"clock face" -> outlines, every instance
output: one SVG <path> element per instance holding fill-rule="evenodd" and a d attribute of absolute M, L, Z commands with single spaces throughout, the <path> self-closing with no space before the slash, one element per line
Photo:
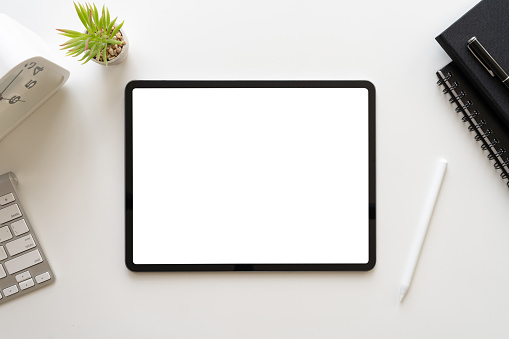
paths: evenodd
<path fill-rule="evenodd" d="M 0 92 L 0 103 L 11 104 L 11 105 L 22 102 L 26 102 L 26 98 L 22 98 L 20 94 L 29 94 L 28 90 L 34 88 L 37 84 L 41 77 L 42 76 L 37 77 L 38 74 L 44 71 L 44 65 L 39 65 L 35 62 L 27 62 L 24 66 L 19 69 L 11 70 L 8 77 L 0 84 L 0 88 L 3 92 Z M 23 71 L 26 73 L 22 75 Z M 24 83 L 27 79 L 28 81 Z"/>
<path fill-rule="evenodd" d="M 4 76 L 0 80 L 0 139 L 31 113 L 54 93 L 68 78 L 69 72 L 57 65 L 41 57 L 33 57 L 19 64 L 13 68 Z"/>

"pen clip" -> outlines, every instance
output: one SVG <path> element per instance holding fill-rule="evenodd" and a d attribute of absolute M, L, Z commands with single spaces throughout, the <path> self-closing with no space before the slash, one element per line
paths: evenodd
<path fill-rule="evenodd" d="M 488 72 L 492 77 L 496 77 L 495 76 L 494 72 L 487 67 L 483 62 L 481 59 L 470 46 L 471 42 L 477 39 L 474 37 L 470 39 L 467 45 L 467 47 L 474 56 L 479 62 Z M 482 46 L 481 47 L 482 49 Z"/>

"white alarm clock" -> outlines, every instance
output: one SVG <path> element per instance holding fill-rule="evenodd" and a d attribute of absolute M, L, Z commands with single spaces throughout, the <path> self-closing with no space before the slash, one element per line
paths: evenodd
<path fill-rule="evenodd" d="M 52 61 L 52 54 L 40 37 L 8 16 L 0 13 L 0 32 L 8 32 L 8 34 L 0 34 L 0 140 L 4 137 L 32 113 L 61 87 L 67 81 L 70 72 Z"/>

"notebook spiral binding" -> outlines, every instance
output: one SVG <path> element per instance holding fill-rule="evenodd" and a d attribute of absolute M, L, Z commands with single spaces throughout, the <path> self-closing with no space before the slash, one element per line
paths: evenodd
<path fill-rule="evenodd" d="M 452 80 L 453 73 L 449 71 L 446 75 L 439 71 L 437 74 L 439 78 L 437 85 L 444 86 L 442 93 L 450 95 L 449 103 L 456 104 L 455 111 L 463 114 L 462 121 L 469 124 L 468 128 L 470 132 L 475 132 L 475 140 L 482 143 L 481 148 L 489 153 L 486 158 L 494 162 L 495 169 L 500 170 L 502 179 L 507 180 L 506 184 L 509 188 L 509 158 L 506 150 L 498 145 L 499 141 L 496 137 L 483 118 L 482 113 L 476 109 L 471 109 L 473 103 L 469 100 L 463 100 L 468 94 L 461 90 L 460 85 L 457 81 Z"/>

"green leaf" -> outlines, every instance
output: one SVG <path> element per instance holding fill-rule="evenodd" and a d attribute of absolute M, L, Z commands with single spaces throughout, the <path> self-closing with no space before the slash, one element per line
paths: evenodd
<path fill-rule="evenodd" d="M 76 56 L 84 52 L 85 50 L 85 49 L 84 45 L 78 45 L 68 51 L 67 54 L 69 56 Z"/>
<path fill-rule="evenodd" d="M 67 55 L 70 56 L 76 57 L 77 56 L 81 54 L 85 51 L 84 47 L 80 47 L 82 48 L 71 49 L 73 50 L 68 51 Z"/>
<path fill-rule="evenodd" d="M 88 31 L 89 27 L 88 26 L 88 22 L 86 13 L 83 9 L 82 5 L 79 3 L 76 5 L 75 3 L 76 10 L 81 21 L 86 30 Z"/>
<path fill-rule="evenodd" d="M 93 19 L 92 9 L 90 7 L 88 10 L 88 20 L 90 28 L 92 33 L 96 31 L 95 25 Z"/>
<path fill-rule="evenodd" d="M 106 43 L 110 45 L 115 44 L 119 45 L 123 43 L 122 42 L 117 40 L 109 39 L 104 41 L 106 42 Z"/>
<path fill-rule="evenodd" d="M 98 28 L 99 31 L 100 25 L 98 11 L 94 3 L 93 5 L 94 9 L 93 10 L 93 18 L 97 28 Z"/>
<path fill-rule="evenodd" d="M 59 33 L 59 34 L 72 39 L 80 37 L 79 36 L 79 35 L 70 33 Z"/>
<path fill-rule="evenodd" d="M 78 41 L 81 41 L 82 39 L 81 37 L 78 37 L 68 40 L 62 44 L 63 45 L 61 46 L 66 45 L 72 44 Z"/>
<path fill-rule="evenodd" d="M 105 22 L 105 15 L 104 6 L 103 4 L 102 12 L 101 16 L 99 20 L 99 28 L 102 29 L 105 27 L 104 20 Z"/>
<path fill-rule="evenodd" d="M 57 30 L 66 34 L 81 34 L 81 33 L 76 31 L 64 29 L 57 29 Z"/>
<path fill-rule="evenodd" d="M 76 3 L 74 2 L 73 2 L 75 9 L 78 15 L 78 16 L 84 25 L 85 25 L 85 21 L 82 14 L 80 9 Z"/>
<path fill-rule="evenodd" d="M 75 8 L 78 15 L 78 16 L 86 29 L 88 30 L 89 29 L 87 21 L 87 17 L 85 12 L 82 7 L 80 3 L 79 6 L 74 3 Z"/>
<path fill-rule="evenodd" d="M 105 47 L 103 50 L 103 61 L 105 62 L 105 66 L 107 66 L 107 52 Z"/>
<path fill-rule="evenodd" d="M 93 17 L 93 11 L 91 7 L 87 4 L 86 3 L 87 13 L 88 11 L 87 15 L 90 28 L 89 32 L 90 34 L 94 34 L 97 30 L 97 28 L 94 22 Z"/>
<path fill-rule="evenodd" d="M 120 30 L 124 23 L 124 20 L 121 24 L 117 25 L 111 35 L 111 36 L 115 36 L 119 30 Z"/>
<path fill-rule="evenodd" d="M 76 43 L 74 47 L 77 48 L 81 49 L 82 47 L 84 51 L 86 48 L 86 41 L 82 41 L 78 43 Z"/>
<path fill-rule="evenodd" d="M 81 41 L 84 39 L 80 36 L 81 37 L 78 37 L 71 39 L 67 41 L 62 45 L 65 45 L 72 44 L 76 42 Z"/>
<path fill-rule="evenodd" d="M 109 26 L 108 24 L 107 32 L 110 38 L 111 37 L 113 36 L 111 34 L 112 28 L 117 19 L 117 17 L 111 22 L 110 22 Z"/>
<path fill-rule="evenodd" d="M 77 61 L 81 61 L 85 59 L 86 57 L 86 60 L 81 64 L 84 64 L 88 62 L 91 59 L 97 55 L 98 50 L 96 50 L 97 45 L 94 45 L 90 51 L 88 52 L 90 53 L 85 53 L 84 57 Z"/>
<path fill-rule="evenodd" d="M 64 49 L 68 49 L 69 48 L 85 46 L 85 41 L 81 40 L 77 41 L 76 41 L 67 45 L 65 45 Z"/>

